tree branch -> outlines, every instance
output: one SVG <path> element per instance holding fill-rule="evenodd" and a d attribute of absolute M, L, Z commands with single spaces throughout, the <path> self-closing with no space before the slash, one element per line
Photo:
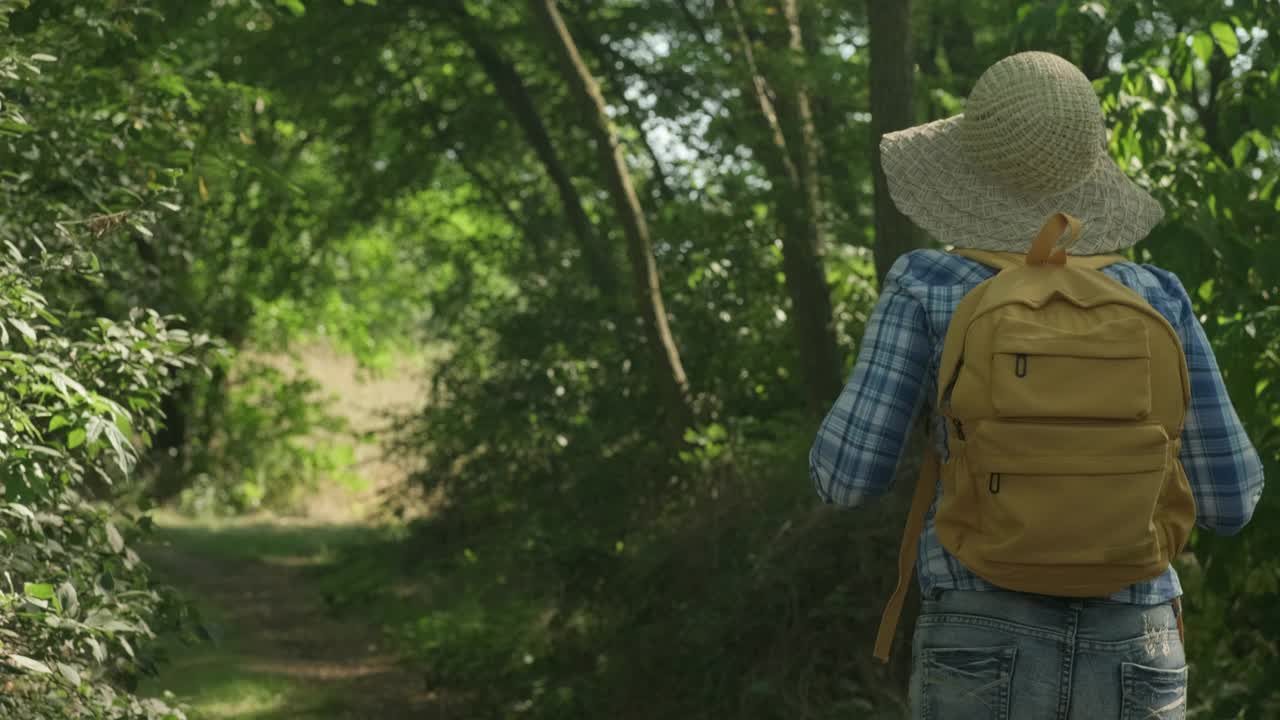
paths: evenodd
<path fill-rule="evenodd" d="M 822 229 L 823 211 L 819 175 L 819 151 L 817 135 L 807 84 L 806 72 L 800 72 L 792 94 L 800 132 L 800 147 L 797 155 L 800 162 L 798 176 L 800 189 L 811 219 L 812 229 L 810 241 L 816 253 L 821 253 L 824 233 Z M 793 60 L 799 64 L 802 70 L 807 70 L 805 60 L 806 52 L 797 0 L 783 0 L 783 6 L 788 25 L 790 48 Z"/>
<path fill-rule="evenodd" d="M 517 69 L 493 44 L 489 37 L 476 27 L 462 0 L 439 0 L 443 9 L 453 19 L 456 30 L 468 46 L 523 133 L 559 193 L 563 210 L 586 262 L 589 277 L 603 297 L 611 299 L 618 294 L 618 283 L 613 261 L 604 244 L 596 234 L 567 168 L 556 150 L 546 125 L 537 111 L 530 93 Z"/>
<path fill-rule="evenodd" d="M 784 132 L 778 118 L 777 112 L 771 98 L 771 91 L 755 60 L 754 53 L 740 13 L 734 0 L 718 0 L 725 9 L 731 20 L 734 33 L 749 74 L 751 92 L 770 134 L 773 145 L 781 154 L 780 162 L 788 179 L 797 191 L 800 186 L 800 174 L 792 160 Z"/>
<path fill-rule="evenodd" d="M 561 65 L 564 80 L 578 100 L 585 126 L 594 138 L 600 155 L 600 165 L 614 202 L 617 217 L 627 239 L 627 249 L 633 275 L 633 288 L 652 356 L 656 382 L 660 392 L 672 441 L 680 444 L 684 429 L 693 421 L 693 409 L 689 393 L 689 383 L 667 319 L 648 226 L 630 177 L 615 129 L 606 112 L 607 106 L 594 77 L 583 60 L 554 0 L 528 0 L 530 11 L 542 24 Z"/>
<path fill-rule="evenodd" d="M 582 43 L 590 53 L 596 55 L 607 70 L 604 76 L 608 83 L 617 89 L 616 95 L 627 109 L 627 114 L 634 118 L 634 126 L 638 134 L 638 140 L 652 164 L 653 180 L 664 203 L 672 203 L 676 201 L 673 189 L 667 177 L 659 157 L 649 140 L 643 126 L 643 114 L 638 105 L 626 96 L 627 82 L 612 69 L 615 62 L 622 62 L 625 67 L 630 67 L 633 74 L 641 77 L 645 76 L 635 64 L 607 43 L 600 41 L 597 35 L 582 28 L 574 28 L 575 37 L 585 38 Z"/>

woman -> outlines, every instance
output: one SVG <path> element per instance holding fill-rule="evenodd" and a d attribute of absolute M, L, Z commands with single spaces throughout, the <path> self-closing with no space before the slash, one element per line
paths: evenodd
<path fill-rule="evenodd" d="M 920 534 L 915 566 L 924 601 L 914 638 L 911 695 L 914 717 L 940 720 L 1073 718 L 1082 720 L 1182 718 L 1186 711 L 1186 664 L 1176 611 L 1181 589 L 1174 568 L 1105 597 L 1086 599 L 1027 594 L 1000 589 L 965 567 L 938 539 L 931 511 Z M 1062 211 L 1083 221 L 1072 255 L 1119 253 L 1141 241 L 1162 217 L 1161 205 L 1126 177 L 1106 154 L 1106 130 L 1100 104 L 1088 79 L 1070 62 L 1049 53 L 1031 52 L 1007 57 L 983 73 L 967 102 L 965 114 L 884 136 L 880 148 L 891 195 L 899 209 L 940 242 L 962 248 L 1024 253 L 1046 217 Z M 945 459 L 949 429 L 934 405 L 941 352 L 950 319 L 961 299 L 997 271 L 975 260 L 934 250 L 919 250 L 900 257 L 887 275 L 850 381 L 821 426 L 810 456 L 811 476 L 823 501 L 851 507 L 887 491 L 914 419 L 923 408 L 931 414 L 932 442 Z M 1263 486 L 1261 463 L 1231 405 L 1212 351 L 1183 287 L 1173 274 L 1152 266 L 1119 261 L 1101 271 L 1143 296 L 1174 328 L 1186 357 L 1191 390 L 1179 455 L 1195 498 L 1197 525 L 1224 534 L 1236 533 L 1249 521 Z"/>

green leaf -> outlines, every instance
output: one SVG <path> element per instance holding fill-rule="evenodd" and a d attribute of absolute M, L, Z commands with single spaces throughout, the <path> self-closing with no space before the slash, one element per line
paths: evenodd
<path fill-rule="evenodd" d="M 81 384 L 64 373 L 56 369 L 46 369 L 49 379 L 63 396 L 70 399 L 69 390 L 74 391 L 79 395 L 83 397 L 87 397 L 87 392 Z"/>
<path fill-rule="evenodd" d="M 86 641 L 93 653 L 95 660 L 100 663 L 105 662 L 108 656 L 106 647 L 94 637 L 88 637 Z"/>
<path fill-rule="evenodd" d="M 57 662 L 56 665 L 61 675 L 74 687 L 79 687 L 81 683 L 81 676 L 79 672 L 75 667 L 65 663 Z"/>
<path fill-rule="evenodd" d="M 107 425 L 107 422 L 96 416 L 90 418 L 86 424 L 87 440 L 90 443 L 95 443 L 102 434 L 103 430 Z"/>
<path fill-rule="evenodd" d="M 277 4 L 278 5 L 286 9 L 294 15 L 297 16 L 301 16 L 305 14 L 306 10 L 305 6 L 301 0 L 276 0 Z"/>
<path fill-rule="evenodd" d="M 7 656 L 7 662 L 11 665 L 17 668 L 41 674 L 52 674 L 53 671 L 45 664 L 35 659 L 20 655 L 12 654 Z"/>
<path fill-rule="evenodd" d="M 1253 145 L 1252 139 L 1247 136 L 1243 136 L 1234 143 L 1231 149 L 1231 153 L 1233 165 L 1238 168 L 1243 165 L 1247 158 L 1248 152 Z"/>
<path fill-rule="evenodd" d="M 1107 9 L 1101 2 L 1087 2 L 1080 6 L 1079 11 L 1085 14 L 1093 14 L 1100 20 L 1105 20 L 1107 15 Z"/>
<path fill-rule="evenodd" d="M 33 583 L 24 583 L 24 592 L 27 596 L 44 600 L 52 600 L 55 595 L 55 588 L 50 584 L 41 583 L 37 584 Z"/>
<path fill-rule="evenodd" d="M 64 582 L 57 590 L 61 605 L 65 608 L 67 613 L 73 617 L 77 614 L 79 609 L 78 594 L 74 586 L 69 582 Z"/>
<path fill-rule="evenodd" d="M 1200 31 L 1193 34 L 1191 40 L 1191 47 L 1194 53 L 1201 61 L 1207 65 L 1211 58 L 1213 52 L 1214 42 L 1212 37 L 1203 31 Z"/>
<path fill-rule="evenodd" d="M 83 428 L 74 428 L 68 435 L 66 443 L 66 447 L 69 449 L 74 449 L 80 446 L 85 442 L 87 434 Z"/>
<path fill-rule="evenodd" d="M 33 328 L 26 322 L 18 318 L 9 318 L 9 323 L 23 335 L 28 341 L 33 342 L 36 340 L 36 334 Z"/>
<path fill-rule="evenodd" d="M 131 470 L 133 456 L 127 439 L 116 425 L 103 423 L 103 429 L 116 455 L 116 461 L 118 466 L 123 473 L 127 473 Z"/>
<path fill-rule="evenodd" d="M 118 554 L 124 551 L 125 544 L 124 539 L 113 523 L 109 522 L 105 525 L 105 530 L 109 545 L 113 551 Z"/>
<path fill-rule="evenodd" d="M 123 632 L 136 633 L 140 631 L 138 627 L 121 619 L 111 611 L 104 608 L 96 608 L 84 619 L 84 624 L 89 627 L 109 632 Z"/>
<path fill-rule="evenodd" d="M 1233 28 L 1225 22 L 1216 22 L 1212 24 L 1210 29 L 1219 46 L 1229 58 L 1234 57 L 1239 52 L 1239 41 Z"/>
<path fill-rule="evenodd" d="M 70 421 L 65 417 L 61 415 L 56 415 L 51 418 L 48 430 L 51 432 L 70 425 Z"/>

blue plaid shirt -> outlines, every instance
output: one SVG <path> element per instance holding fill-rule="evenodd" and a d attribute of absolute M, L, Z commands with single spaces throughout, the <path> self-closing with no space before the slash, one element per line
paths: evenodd
<path fill-rule="evenodd" d="M 974 261 L 935 250 L 919 250 L 900 256 L 886 277 L 878 303 L 869 321 L 852 377 L 821 426 L 810 454 L 810 476 L 824 502 L 852 507 L 888 491 L 914 419 L 928 398 L 934 439 L 945 458 L 947 425 L 933 407 L 943 344 L 950 318 L 962 298 L 996 271 Z M 1190 374 L 1191 401 L 1184 428 L 1181 456 L 1197 505 L 1197 525 L 1224 534 L 1235 534 L 1249 521 L 1263 488 L 1262 465 L 1231 404 L 1211 348 L 1183 287 L 1173 274 L 1155 267 L 1125 262 L 1109 266 L 1103 272 L 1139 293 L 1173 325 L 1184 347 Z M 987 590 L 995 588 L 966 569 L 938 542 L 933 521 L 937 501 L 928 514 L 917 561 L 918 580 L 925 594 L 934 589 Z M 1111 595 L 1112 600 L 1137 604 L 1158 604 L 1181 594 L 1177 573 L 1171 568 L 1161 576 Z"/>

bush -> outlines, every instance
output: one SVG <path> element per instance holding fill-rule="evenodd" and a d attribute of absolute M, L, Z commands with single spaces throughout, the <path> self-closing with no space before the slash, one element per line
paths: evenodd
<path fill-rule="evenodd" d="M 140 449 L 147 446 L 159 427 L 163 397 L 220 347 L 212 339 L 180 329 L 180 319 L 137 308 L 110 318 L 104 298 L 112 292 L 94 247 L 109 251 L 117 242 L 154 235 L 149 225 L 178 201 L 162 167 L 147 167 L 125 151 L 131 130 L 104 121 L 75 126 L 67 93 L 75 75 L 50 71 L 66 52 L 120 40 L 120 15 L 143 11 L 120 2 L 110 11 L 79 11 L 73 23 L 31 25 L 11 34 L 10 22 L 26 0 L 0 0 L 0 29 L 6 39 L 0 63 L 0 213 L 0 465 L 0 716 L 33 720 L 92 717 L 106 720 L 181 719 L 184 713 L 160 700 L 142 700 L 127 693 L 138 675 L 152 670 L 154 625 L 172 621 L 163 614 L 171 603 L 151 585 L 147 569 L 130 546 L 149 526 L 133 509 L 138 488 L 131 482 Z"/>
<path fill-rule="evenodd" d="M 201 514 L 239 513 L 263 509 L 287 510 L 302 491 L 315 488 L 321 481 L 354 483 L 356 478 L 351 469 L 355 463 L 354 434 L 345 419 L 332 411 L 332 398 L 322 396 L 320 383 L 308 377 L 289 373 L 265 362 L 241 356 L 228 384 L 217 424 L 193 449 L 194 460 L 184 471 L 192 475 L 190 487 L 182 492 L 179 505 L 186 511 Z"/>

